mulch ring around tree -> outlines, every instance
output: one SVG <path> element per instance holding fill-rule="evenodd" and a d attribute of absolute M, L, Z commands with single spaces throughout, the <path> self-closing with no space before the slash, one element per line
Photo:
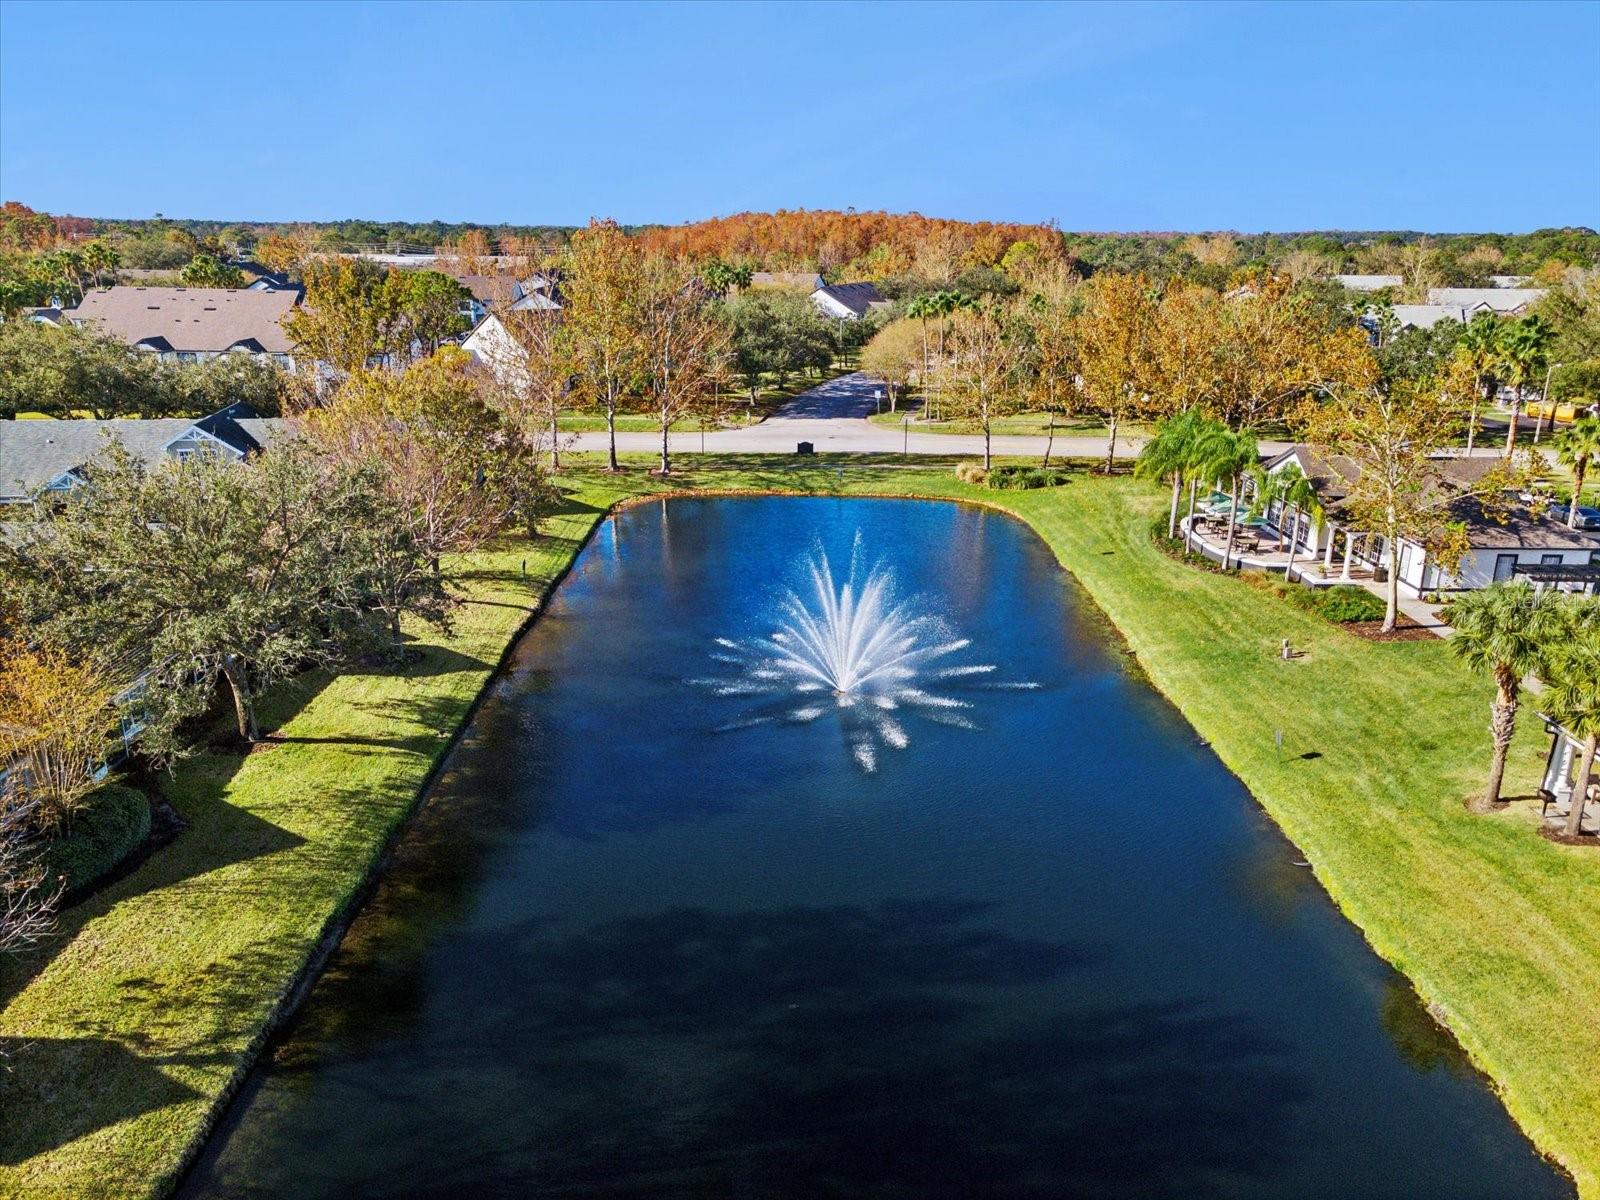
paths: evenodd
<path fill-rule="evenodd" d="M 1540 835 L 1548 841 L 1561 845 L 1578 847 L 1594 850 L 1600 850 L 1600 835 L 1586 832 L 1575 835 L 1566 835 L 1562 823 L 1546 823 L 1540 829 Z"/>
<path fill-rule="evenodd" d="M 1382 630 L 1382 621 L 1351 622 L 1342 624 L 1342 628 L 1363 639 L 1374 642 L 1418 641 L 1435 637 L 1432 627 L 1418 623 L 1404 613 L 1399 613 L 1394 630 L 1386 632 Z"/>

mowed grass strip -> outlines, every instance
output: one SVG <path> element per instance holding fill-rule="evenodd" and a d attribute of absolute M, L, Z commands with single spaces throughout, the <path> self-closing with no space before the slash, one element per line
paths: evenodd
<path fill-rule="evenodd" d="M 190 827 L 130 875 L 65 914 L 60 938 L 45 953 L 5 966 L 0 1040 L 12 1054 L 0 1079 L 0 1195 L 48 1197 L 138 1196 L 168 1191 L 182 1159 L 235 1075 L 247 1065 L 273 1013 L 326 931 L 350 903 L 515 633 L 619 492 L 602 484 L 583 487 L 537 541 L 511 539 L 460 564 L 468 601 L 456 610 L 449 635 L 418 628 L 420 660 L 398 673 L 312 674 L 276 690 L 263 704 L 263 724 L 281 739 L 247 756 L 202 754 L 180 764 L 161 786 Z"/>
<path fill-rule="evenodd" d="M 1173 701 L 1307 857 L 1321 883 L 1379 953 L 1403 971 L 1495 1083 L 1511 1113 L 1540 1149 L 1573 1173 L 1584 1196 L 1600 1196 L 1600 854 L 1548 843 L 1536 834 L 1538 805 L 1529 798 L 1487 818 L 1465 812 L 1463 799 L 1481 786 L 1488 764 L 1488 684 L 1464 671 L 1442 640 L 1370 643 L 1233 578 L 1187 568 L 1157 551 L 1147 532 L 1166 500 L 1159 490 L 1128 480 L 1076 480 L 1049 492 L 995 493 L 937 482 L 937 494 L 964 494 L 1004 507 L 1031 522 L 1117 627 L 1151 681 Z M 1547 742 L 1528 696 L 1508 775 L 1507 795 L 1530 797 L 1538 784 Z M 1284 636 L 1305 656 L 1285 663 L 1276 654 Z"/>
<path fill-rule="evenodd" d="M 605 505 L 660 488 L 916 495 L 978 500 L 1028 519 L 1119 629 L 1151 681 L 1170 697 L 1310 859 L 1319 879 L 1379 952 L 1403 970 L 1500 1088 L 1510 1110 L 1538 1145 L 1575 1175 L 1585 1196 L 1600 1191 L 1600 858 L 1542 841 L 1526 803 L 1491 817 L 1472 817 L 1460 804 L 1484 773 L 1489 686 L 1461 669 L 1441 641 L 1370 644 L 1235 579 L 1192 570 L 1159 554 L 1147 533 L 1164 495 L 1134 481 L 1079 478 L 1056 490 L 1005 494 L 957 484 L 947 463 L 677 455 L 683 473 L 664 483 L 635 468 L 620 478 L 580 469 L 567 482 L 582 509 L 551 522 L 551 539 L 482 556 L 475 592 L 450 638 L 426 635 L 427 658 L 402 676 L 349 674 L 284 690 L 275 700 L 286 741 L 247 759 L 200 759 L 183 765 L 170 788 L 192 829 L 130 877 L 69 915 L 68 938 L 0 1018 L 0 1036 L 34 1043 L 0 1085 L 0 1190 L 42 1195 L 136 1195 L 165 1190 L 180 1159 L 330 921 L 351 899 L 539 590 L 563 566 Z M 1527 707 L 1508 776 L 1512 795 L 1533 791 L 1544 741 Z M 1275 655 L 1282 636 L 1306 655 L 1286 664 Z"/>

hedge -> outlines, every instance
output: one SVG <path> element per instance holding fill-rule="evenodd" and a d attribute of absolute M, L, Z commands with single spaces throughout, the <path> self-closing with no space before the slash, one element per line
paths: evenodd
<path fill-rule="evenodd" d="M 114 782 L 100 787 L 88 797 L 84 809 L 75 816 L 68 831 L 48 844 L 41 858 L 50 875 L 61 877 L 68 893 L 79 891 L 105 875 L 145 841 L 151 827 L 151 810 L 144 793 Z"/>

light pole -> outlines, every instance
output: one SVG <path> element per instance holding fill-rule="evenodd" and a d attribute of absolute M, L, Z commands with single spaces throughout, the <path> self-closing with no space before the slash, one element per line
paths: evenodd
<path fill-rule="evenodd" d="M 1565 365 L 1551 362 L 1547 366 L 1547 373 L 1546 382 L 1541 397 L 1540 415 L 1537 421 L 1534 439 L 1534 445 L 1538 445 L 1542 431 L 1545 416 L 1548 412 L 1553 429 L 1555 421 L 1555 410 L 1550 397 L 1553 369 Z"/>
<path fill-rule="evenodd" d="M 908 449 L 909 427 L 910 416 L 908 414 L 902 418 L 903 434 L 903 450 L 902 454 L 903 460 L 908 460 Z"/>

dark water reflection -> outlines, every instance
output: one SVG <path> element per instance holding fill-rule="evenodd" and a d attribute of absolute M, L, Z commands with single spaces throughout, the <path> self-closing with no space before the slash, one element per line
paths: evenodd
<path fill-rule="evenodd" d="M 1401 980 L 1367 951 L 1243 791 L 1174 711 L 1124 670 L 1114 647 L 1029 530 L 991 513 L 912 501 L 683 500 L 629 511 L 603 529 L 534 633 L 273 1062 L 257 1074 L 186 1190 L 189 1196 L 1054 1197 L 1540 1197 L 1572 1194 L 1538 1159 Z M 716 734 L 725 702 L 691 688 L 717 636 L 762 632 L 773 593 L 818 538 L 837 559 L 858 531 L 914 591 L 925 591 L 1005 678 L 1039 680 L 1042 691 L 980 694 L 977 732 L 924 723 L 869 776 L 854 767 L 829 722 Z"/>

